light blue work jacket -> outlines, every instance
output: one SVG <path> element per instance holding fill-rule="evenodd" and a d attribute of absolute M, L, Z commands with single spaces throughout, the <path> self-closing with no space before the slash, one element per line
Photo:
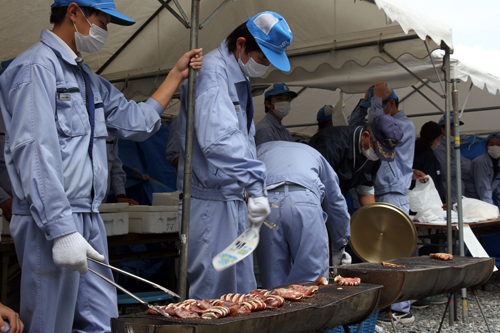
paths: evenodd
<path fill-rule="evenodd" d="M 41 42 L 35 44 L 16 58 L 0 77 L 0 107 L 6 128 L 5 160 L 12 184 L 14 201 L 13 212 L 20 215 L 31 215 L 49 240 L 77 231 L 72 213 L 98 212 L 98 208 L 106 193 L 108 172 L 106 150 L 106 137 L 110 134 L 116 137 L 139 141 L 147 139 L 161 127 L 160 115 L 163 111 L 162 106 L 152 98 L 143 103 L 128 102 L 118 89 L 101 77 L 95 74 L 85 65 L 76 63 L 75 59 L 61 41 L 49 31 L 43 30 L 41 36 Z M 94 98 L 95 112 L 95 125 L 92 160 L 88 154 L 91 128 L 86 103 L 86 86 L 82 70 L 89 75 Z"/>
<path fill-rule="evenodd" d="M 491 158 L 488 153 L 482 155 L 475 158 L 472 162 L 472 172 L 474 180 L 475 188 L 480 200 L 484 201 L 488 203 L 493 204 L 493 192 L 497 191 L 496 192 L 497 198 L 500 204 L 500 173 L 494 176 L 493 162 Z M 497 163 L 500 167 L 500 158 Z"/>
<path fill-rule="evenodd" d="M 292 141 L 292 137 L 290 132 L 284 125 L 280 124 L 276 118 L 269 112 L 265 116 L 256 126 L 255 142 L 257 146 L 266 142 L 273 141 Z"/>
<path fill-rule="evenodd" d="M 266 170 L 264 164 L 256 159 L 256 151 L 254 139 L 255 127 L 252 119 L 247 127 L 247 104 L 251 98 L 248 79 L 243 74 L 234 56 L 223 41 L 218 48 L 204 56 L 203 67 L 197 73 L 194 125 L 192 196 L 199 199 L 223 201 L 234 200 L 243 200 L 245 190 L 252 196 L 258 197 L 266 195 L 265 186 L 265 180 Z M 179 136 L 181 147 L 181 153 L 178 169 L 177 187 L 182 191 L 183 184 L 187 104 L 187 79 L 181 90 L 181 108 L 178 116 Z"/>

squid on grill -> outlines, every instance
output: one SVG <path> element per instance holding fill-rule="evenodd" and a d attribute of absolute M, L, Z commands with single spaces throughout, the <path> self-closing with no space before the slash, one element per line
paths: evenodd
<path fill-rule="evenodd" d="M 250 294 L 252 293 L 246 294 L 233 293 L 229 293 L 224 295 L 219 298 L 224 301 L 229 301 L 235 303 L 242 303 L 246 301 L 257 300 L 263 300 L 266 298 L 257 294 Z"/>
<path fill-rule="evenodd" d="M 313 285 L 315 286 L 307 286 L 297 285 L 293 284 L 288 287 L 288 289 L 296 290 L 297 291 L 303 293 L 305 297 L 310 297 L 316 293 L 319 290 L 319 286 Z"/>
<path fill-rule="evenodd" d="M 269 295 L 268 297 L 267 295 L 265 302 L 268 308 L 276 308 L 281 307 L 284 303 L 285 299 L 282 297 L 278 295 Z"/>
<path fill-rule="evenodd" d="M 246 301 L 242 303 L 241 302 L 241 306 L 247 308 L 251 311 L 256 311 L 265 310 L 267 307 L 266 303 L 264 301 L 258 300 L 254 300 L 252 301 Z"/>
<path fill-rule="evenodd" d="M 217 319 L 229 315 L 231 311 L 229 307 L 223 306 L 214 306 L 204 312 L 201 316 L 201 318 L 206 319 Z"/>
<path fill-rule="evenodd" d="M 271 293 L 271 295 L 278 295 L 282 297 L 287 300 L 297 301 L 303 298 L 304 294 L 295 290 L 282 288 L 277 288 L 279 289 L 274 289 Z"/>
<path fill-rule="evenodd" d="M 431 258 L 432 258 L 444 260 L 453 260 L 453 256 L 452 254 L 444 253 L 433 253 L 428 256 Z"/>
<path fill-rule="evenodd" d="M 355 286 L 359 285 L 361 283 L 361 279 L 359 278 L 346 278 L 342 277 L 339 275 L 337 275 L 334 279 L 334 280 L 338 285 Z"/>
<path fill-rule="evenodd" d="M 327 278 L 322 275 L 320 275 L 320 277 L 316 280 L 315 285 L 319 286 L 320 285 L 328 285 L 329 280 L 327 279 L 329 278 Z"/>

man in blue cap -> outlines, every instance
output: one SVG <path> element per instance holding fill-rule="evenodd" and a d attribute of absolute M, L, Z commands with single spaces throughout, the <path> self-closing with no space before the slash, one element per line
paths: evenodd
<path fill-rule="evenodd" d="M 403 133 L 398 124 L 392 117 L 385 115 L 374 119 L 363 126 L 336 126 L 330 127 L 316 133 L 309 142 L 311 146 L 320 152 L 337 174 L 339 179 L 338 183 L 343 196 L 346 197 L 349 190 L 354 188 L 357 192 L 362 206 L 375 202 L 373 184 L 382 161 L 393 161 L 396 154 L 396 148 L 403 137 Z M 347 245 L 347 241 L 343 244 L 339 243 L 339 239 L 344 239 L 344 230 L 335 226 L 333 221 L 329 219 L 327 226 L 330 238 L 330 265 L 339 265 L 344 258 L 344 249 Z"/>
<path fill-rule="evenodd" d="M 471 161 L 462 155 L 460 158 L 462 187 L 462 195 L 471 198 L 478 198 L 474 187 L 473 176 L 471 172 Z M 441 180 L 442 178 L 442 185 L 446 192 L 447 186 L 446 181 L 447 177 L 446 158 L 446 133 L 445 128 L 446 124 L 444 116 L 442 116 L 438 123 L 441 127 L 442 131 L 442 136 L 439 145 L 433 150 L 435 155 L 439 162 L 442 173 Z M 451 199 L 453 203 L 457 202 L 456 164 L 455 145 L 455 136 L 453 115 L 450 115 L 450 140 L 451 180 L 451 191 L 452 197 Z M 461 121 L 459 121 L 459 127 L 465 124 Z"/>
<path fill-rule="evenodd" d="M 489 135 L 485 141 L 485 147 L 486 153 L 476 158 L 472 161 L 472 172 L 476 191 L 479 199 L 488 203 L 494 204 L 494 197 L 496 194 L 497 204 L 500 203 L 500 133 L 494 133 Z"/>
<path fill-rule="evenodd" d="M 398 123 L 404 135 L 398 147 L 393 162 L 383 161 L 377 173 L 374 185 L 376 202 L 383 202 L 392 204 L 402 209 L 405 213 L 409 214 L 409 201 L 407 195 L 408 190 L 411 184 L 411 180 L 420 178 L 420 182 L 426 182 L 425 174 L 418 170 L 412 170 L 413 162 L 415 139 L 415 128 L 412 122 L 399 107 L 399 101 L 397 96 L 393 90 L 385 82 L 379 81 L 368 89 L 365 95 L 353 112 L 350 119 L 350 125 L 359 125 L 365 123 L 365 118 L 368 112 L 368 120 L 371 120 L 382 115 L 388 115 L 394 118 Z M 391 308 L 394 312 L 394 317 L 395 321 L 403 323 L 412 323 L 415 319 L 410 310 L 410 301 L 392 304 Z M 390 319 L 384 316 L 379 316 L 379 320 L 384 322 Z"/>
<path fill-rule="evenodd" d="M 94 73 L 84 64 L 81 52 L 94 52 L 99 50 L 106 41 L 108 24 L 132 25 L 134 21 L 117 11 L 113 0 L 86 0 L 64 1 L 58 0 L 53 3 L 50 20 L 54 25 L 52 31 L 43 30 L 39 42 L 17 57 L 0 76 L 0 107 L 6 128 L 5 161 L 12 184 L 13 200 L 13 214 L 10 231 L 16 245 L 17 256 L 22 269 L 20 317 L 26 326 L 25 332 L 66 332 L 77 331 L 110 332 L 110 317 L 118 317 L 116 288 L 93 274 L 86 274 L 89 266 L 112 281 L 113 277 L 110 270 L 91 262 L 87 264 L 87 257 L 108 263 L 106 233 L 98 208 L 106 192 L 108 172 L 106 150 L 106 137 L 110 134 L 116 137 L 140 141 L 148 138 L 161 127 L 160 116 L 182 79 L 187 77 L 189 65 L 198 70 L 201 66 L 201 50 L 194 50 L 184 54 L 156 92 L 144 103 L 129 102 L 112 84 Z"/>
<path fill-rule="evenodd" d="M 212 264 L 212 258 L 235 240 L 251 224 L 260 226 L 270 211 L 265 183 L 266 171 L 264 164 L 256 159 L 255 132 L 252 99 L 249 78 L 262 76 L 270 64 L 283 71 L 291 70 L 285 50 L 292 42 L 292 34 L 283 16 L 273 12 L 262 12 L 248 19 L 229 34 L 219 47 L 205 56 L 203 67 L 197 74 L 196 89 L 196 104 L 194 121 L 193 170 L 188 266 L 189 298 L 208 299 L 220 297 L 224 293 L 233 292 L 244 293 L 249 292 L 256 287 L 252 255 L 237 264 L 220 272 L 216 271 Z M 187 99 L 187 80 L 181 88 L 181 107 L 178 117 L 178 123 L 181 152 L 178 168 L 177 188 L 182 191 L 183 185 Z M 244 203 L 248 194 L 248 205 Z"/>
<path fill-rule="evenodd" d="M 334 108 L 332 105 L 325 105 L 317 112 L 318 131 L 321 131 L 329 127 L 333 127 L 332 116 Z"/>
<path fill-rule="evenodd" d="M 292 137 L 290 131 L 286 127 L 282 125 L 282 119 L 288 115 L 291 108 L 291 101 L 298 95 L 293 91 L 291 91 L 285 83 L 274 83 L 270 89 L 265 92 L 265 100 L 264 102 L 266 115 L 256 126 L 255 142 L 257 147 L 258 146 L 263 143 L 271 141 L 292 141 Z"/>

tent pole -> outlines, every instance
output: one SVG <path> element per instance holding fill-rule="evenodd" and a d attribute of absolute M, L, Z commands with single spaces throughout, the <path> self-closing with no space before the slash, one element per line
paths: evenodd
<path fill-rule="evenodd" d="M 447 253 L 453 254 L 452 218 L 451 209 L 452 208 L 451 169 L 450 123 L 449 121 L 450 117 L 450 50 L 448 46 L 443 43 L 442 47 L 445 51 L 444 61 L 445 79 L 445 112 L 444 117 L 445 121 L 446 143 L 446 188 L 447 192 L 446 197 L 447 223 Z M 450 307 L 449 316 L 449 323 L 450 327 L 453 327 L 454 321 L 454 312 Z"/>
<path fill-rule="evenodd" d="M 183 192 L 182 213 L 181 246 L 179 282 L 179 293 L 181 300 L 185 300 L 187 295 L 187 271 L 188 249 L 190 217 L 191 195 L 193 157 L 193 138 L 195 102 L 196 84 L 196 70 L 190 67 L 188 81 L 188 98 L 186 124 L 186 132 L 184 166 Z M 198 48 L 199 16 L 200 0 L 192 0 L 191 11 L 191 24 L 190 45 L 190 49 L 194 49 Z"/>
<path fill-rule="evenodd" d="M 460 136 L 459 129 L 459 121 L 458 96 L 457 79 L 452 79 L 452 96 L 453 106 L 454 126 L 455 148 L 456 171 L 457 193 L 458 224 L 459 244 L 459 250 L 460 256 L 465 256 L 464 245 L 463 220 L 462 201 L 462 191 L 461 168 Z M 461 292 L 462 296 L 462 323 L 468 323 L 467 297 L 467 292 L 465 288 L 462 288 Z"/>

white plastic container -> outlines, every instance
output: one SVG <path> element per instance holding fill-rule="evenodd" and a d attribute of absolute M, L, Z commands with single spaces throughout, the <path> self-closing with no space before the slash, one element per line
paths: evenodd
<path fill-rule="evenodd" d="M 177 206 L 179 201 L 179 197 L 180 191 L 179 191 L 174 192 L 158 193 L 153 193 L 152 205 L 155 206 Z"/>
<path fill-rule="evenodd" d="M 178 206 L 155 206 L 137 205 L 135 206 L 131 206 L 121 211 L 129 213 L 129 233 L 135 233 L 151 234 L 160 233 L 178 233 Z"/>
<path fill-rule="evenodd" d="M 102 213 L 100 214 L 105 226 L 107 236 L 113 236 L 127 234 L 129 233 L 129 217 L 127 213 L 123 212 L 116 212 L 114 213 Z"/>
<path fill-rule="evenodd" d="M 105 227 L 107 236 L 112 236 L 121 235 L 129 233 L 129 218 L 128 213 L 121 211 L 129 207 L 128 203 L 105 203 L 100 205 L 99 210 L 102 219 Z"/>

